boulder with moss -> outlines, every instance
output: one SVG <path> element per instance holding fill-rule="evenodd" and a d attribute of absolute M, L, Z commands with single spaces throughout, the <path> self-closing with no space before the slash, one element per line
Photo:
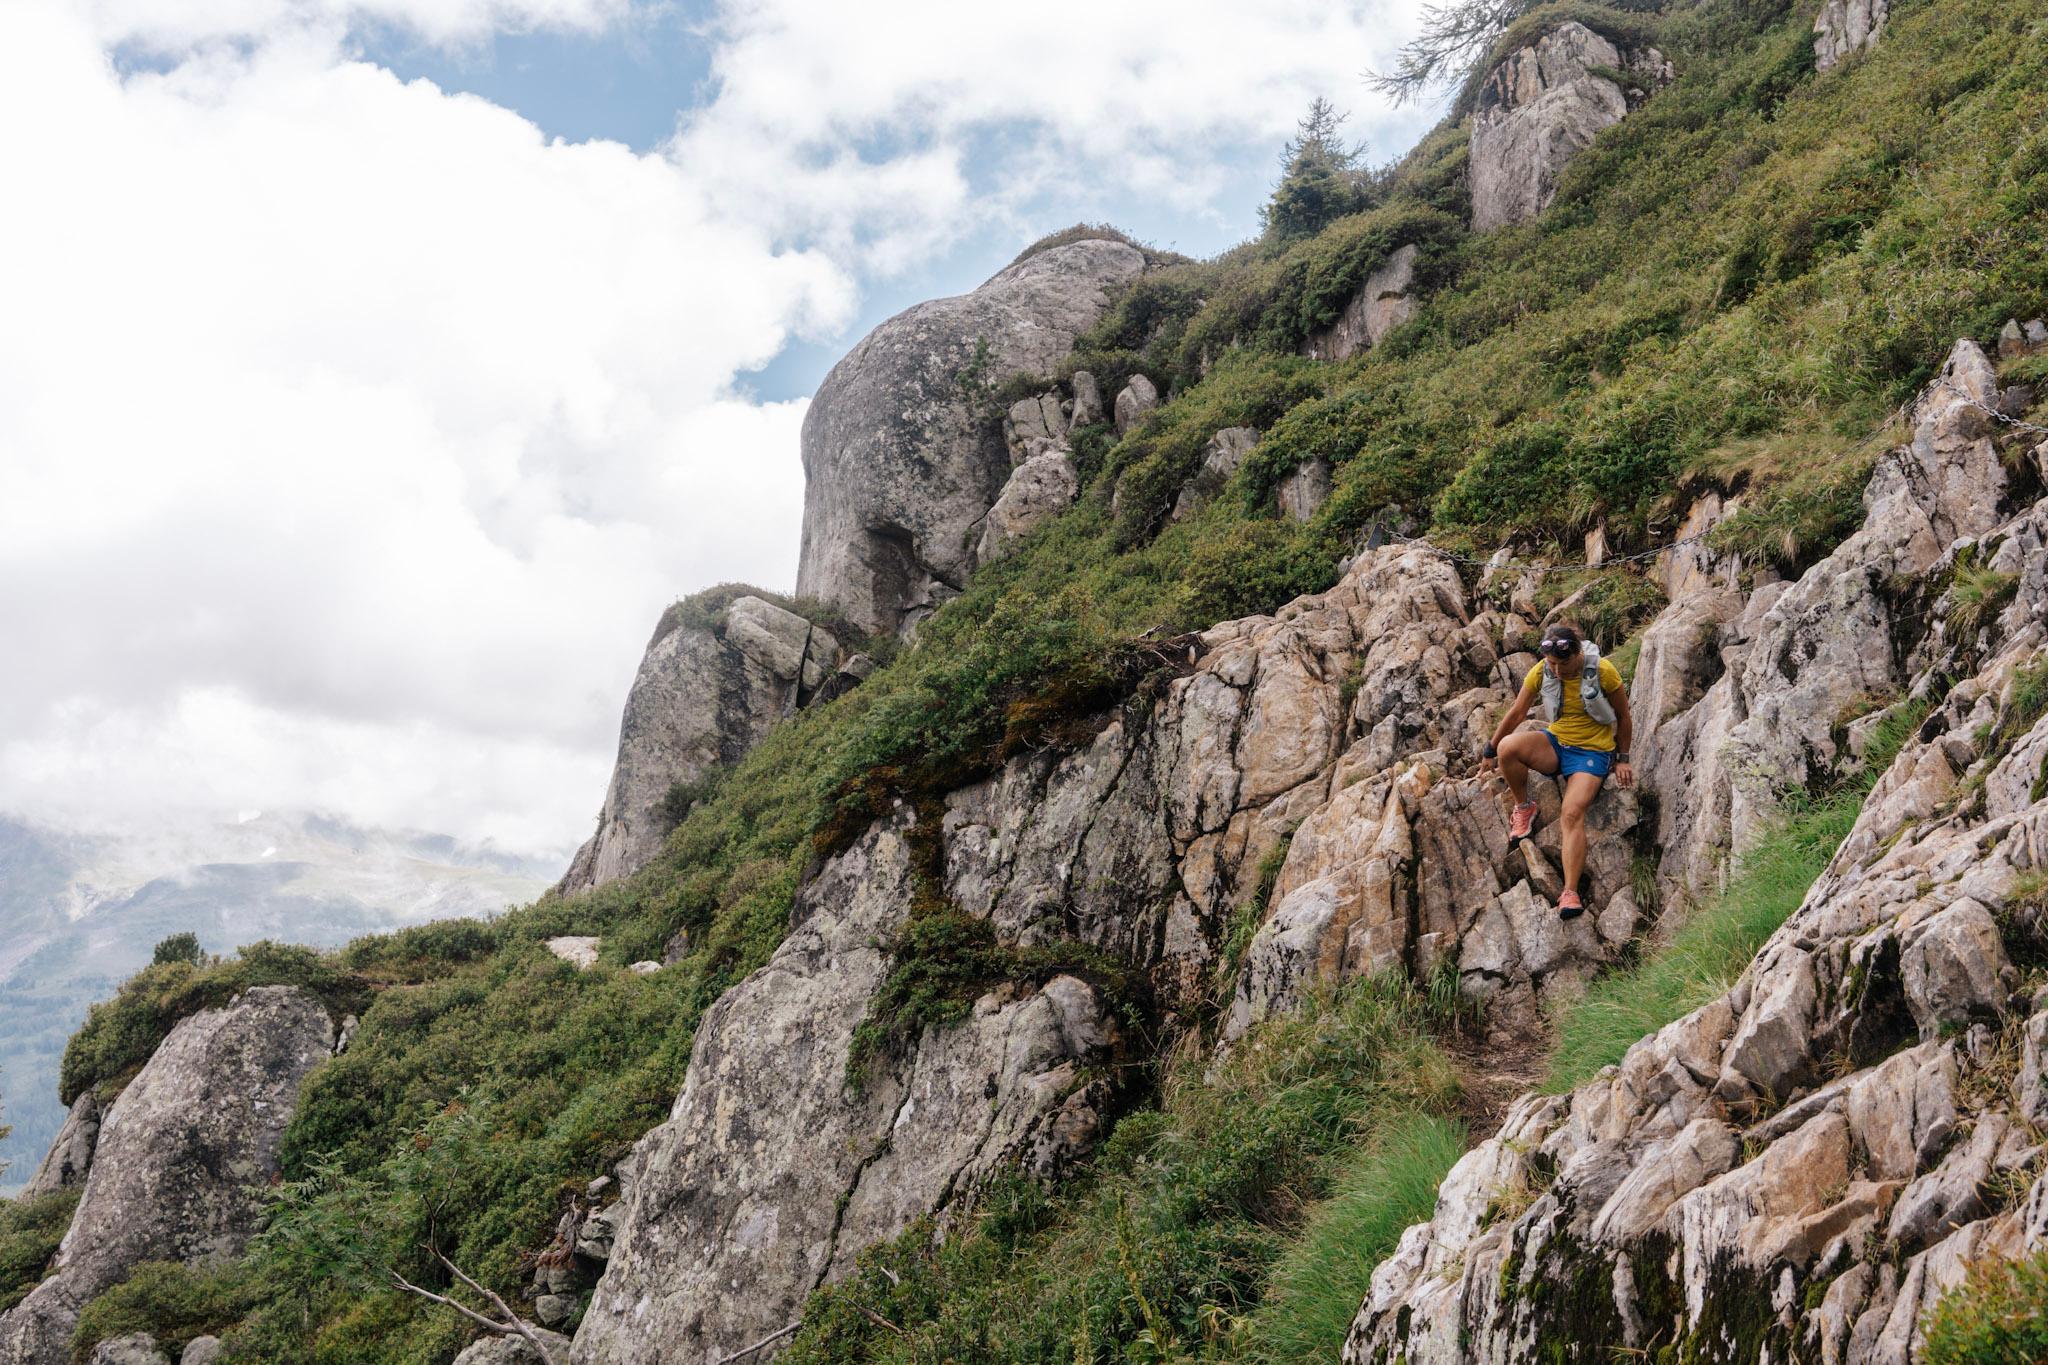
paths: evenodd
<path fill-rule="evenodd" d="M 202 1010 L 178 1023 L 121 1095 L 104 1124 L 77 1209 L 47 1278 L 0 1320 L 0 1358 L 12 1365 L 69 1365 L 71 1333 L 83 1305 L 145 1261 L 217 1263 L 240 1254 L 261 1222 L 261 1189 L 278 1177 L 281 1140 L 307 1073 L 333 1053 L 334 1029 L 326 1007 L 313 995 L 290 986 L 252 988 L 223 1008 Z"/>

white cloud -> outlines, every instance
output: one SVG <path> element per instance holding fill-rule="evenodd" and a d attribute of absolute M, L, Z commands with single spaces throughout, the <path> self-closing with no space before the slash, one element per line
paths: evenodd
<path fill-rule="evenodd" d="M 676 595 L 722 579 L 788 584 L 801 516 L 800 402 L 756 404 L 733 386 L 796 337 L 832 337 L 852 314 L 861 277 L 913 271 L 939 250 L 1053 205 L 1080 215 L 1119 195 L 1204 210 L 1249 147 L 1269 156 L 1312 94 L 1346 97 L 1411 27 L 1413 0 L 1228 6 L 1219 0 L 1015 7 L 734 0 L 716 18 L 709 99 L 659 152 L 552 141 L 515 113 L 349 56 L 364 25 L 458 46 L 506 29 L 601 30 L 631 17 L 628 0 L 17 0 L 0 8 L 0 185 L 0 636 L 12 644 L 0 704 L 0 808 L 104 829 L 170 811 L 308 808 L 525 849 L 562 848 L 583 834 L 601 795 L 625 687 L 656 613 Z"/>
<path fill-rule="evenodd" d="M 131 44 L 149 51 L 178 53 L 199 44 L 222 39 L 267 40 L 292 29 L 340 33 L 352 24 L 385 24 L 439 45 L 477 42 L 495 32 L 551 28 L 591 31 L 626 16 L 631 0 L 85 0 L 76 9 L 97 39 L 109 44 Z"/>
<path fill-rule="evenodd" d="M 722 577 L 789 582 L 801 504 L 797 403 L 753 405 L 730 394 L 732 375 L 768 360 L 794 331 L 836 327 L 852 303 L 850 280 L 820 252 L 773 250 L 760 229 L 725 218 L 671 162 L 611 144 L 552 144 L 511 112 L 338 57 L 320 37 L 292 34 L 242 54 L 213 51 L 159 75 L 116 76 L 91 33 L 55 9 L 29 8 L 0 17 L 0 117 L 41 133 L 0 144 L 12 209 L 0 222 L 7 295 L 0 321 L 0 635 L 17 642 L 0 700 L 0 808 L 128 806 L 117 767 L 95 767 L 111 734 L 130 750 L 127 779 L 151 798 L 248 806 L 318 802 L 326 790 L 470 838 L 503 832 L 510 800 L 548 807 L 556 843 L 589 820 L 563 817 L 555 798 L 595 809 L 625 679 L 663 602 Z M 260 735 L 275 781 L 233 739 Z"/>
<path fill-rule="evenodd" d="M 1417 30 L 1417 0 L 1278 0 L 1249 7 L 1235 0 L 1050 0 L 998 10 L 946 0 L 897 0 L 883 8 L 821 0 L 727 0 L 716 23 L 715 100 L 683 120 L 674 145 L 679 159 L 711 184 L 726 185 L 772 229 L 826 242 L 880 270 L 898 269 L 979 219 L 1003 218 L 1048 195 L 1086 210 L 1109 193 L 1159 198 L 1188 213 L 1204 210 L 1248 150 L 1275 153 L 1315 94 L 1360 111 L 1353 133 L 1373 139 L 1382 155 L 1410 139 L 1430 112 L 1390 110 L 1367 93 L 1365 79 Z M 970 196 L 968 155 L 989 138 L 1002 147 L 976 168 Z"/>

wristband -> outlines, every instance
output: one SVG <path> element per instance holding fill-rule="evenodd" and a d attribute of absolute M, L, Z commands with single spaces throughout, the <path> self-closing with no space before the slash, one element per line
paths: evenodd
<path fill-rule="evenodd" d="M 1498 758 L 1498 752 L 1496 746 L 1490 741 L 1483 746 L 1482 756 L 1487 759 Z"/>
<path fill-rule="evenodd" d="M 1630 764 L 1630 759 L 1629 752 L 1625 750 L 1621 750 L 1616 753 L 1615 760 L 1617 764 Z"/>

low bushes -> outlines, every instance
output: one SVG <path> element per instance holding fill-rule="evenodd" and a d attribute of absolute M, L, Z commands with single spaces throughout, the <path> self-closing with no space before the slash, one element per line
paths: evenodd
<path fill-rule="evenodd" d="M 180 1262 L 160 1261 L 139 1263 L 124 1280 L 88 1302 L 81 1313 L 71 1343 L 73 1362 L 85 1365 L 101 1341 L 134 1333 L 146 1333 L 174 1354 L 194 1338 L 228 1331 L 263 1300 L 262 1289 L 245 1267 L 199 1268 Z"/>
<path fill-rule="evenodd" d="M 24 1298 L 40 1281 L 50 1260 L 69 1225 L 79 1197 L 78 1190 L 52 1192 L 33 1199 L 0 1200 L 0 1313 Z"/>
<path fill-rule="evenodd" d="M 263 985 L 297 985 L 319 996 L 337 1016 L 360 1009 L 368 1000 L 368 983 L 317 950 L 265 940 L 242 947 L 234 958 L 201 964 L 179 956 L 153 963 L 128 980 L 114 999 L 92 1006 L 86 1021 L 66 1046 L 60 1070 L 60 1099 L 67 1106 L 87 1088 L 98 1088 L 104 1099 L 131 1079 L 180 1020 L 200 1010 L 222 1006 L 244 990 Z"/>

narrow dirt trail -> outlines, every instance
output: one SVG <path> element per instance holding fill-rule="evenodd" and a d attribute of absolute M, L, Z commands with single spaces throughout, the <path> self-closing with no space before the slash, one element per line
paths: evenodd
<path fill-rule="evenodd" d="M 1466 1125 L 1468 1146 L 1474 1146 L 1497 1134 L 1508 1108 L 1516 1099 L 1540 1084 L 1547 1070 L 1555 1040 L 1546 1026 L 1491 1030 L 1482 1027 L 1457 1032 L 1444 1041 L 1444 1047 L 1458 1065 L 1462 1089 L 1458 1115 Z"/>

